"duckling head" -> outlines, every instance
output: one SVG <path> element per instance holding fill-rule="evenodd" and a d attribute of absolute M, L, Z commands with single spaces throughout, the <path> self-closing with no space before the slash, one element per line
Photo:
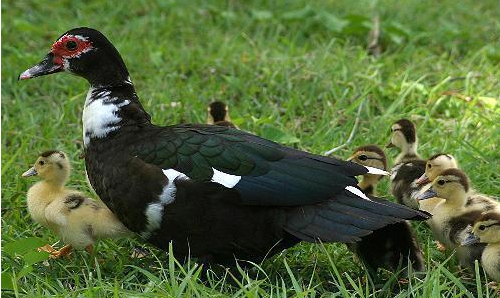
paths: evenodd
<path fill-rule="evenodd" d="M 425 172 L 417 181 L 418 184 L 425 184 L 433 181 L 439 174 L 445 170 L 453 168 L 459 168 L 456 159 L 452 155 L 444 153 L 440 153 L 434 155 L 427 160 Z"/>
<path fill-rule="evenodd" d="M 375 145 L 368 145 L 366 146 L 362 146 L 356 149 L 351 157 L 348 158 L 348 160 L 362 165 L 376 168 L 384 170 L 387 170 L 387 161 L 386 156 L 383 150 L 379 147 Z"/>
<path fill-rule="evenodd" d="M 465 173 L 458 169 L 452 168 L 446 170 L 442 172 L 436 177 L 432 183 L 432 187 L 421 195 L 418 199 L 421 200 L 427 199 L 433 197 L 438 197 L 446 200 L 447 203 L 459 206 L 465 206 L 467 199 L 467 194 L 470 188 L 469 184 L 469 180 Z"/>
<path fill-rule="evenodd" d="M 209 124 L 213 124 L 220 121 L 231 121 L 229 115 L 229 110 L 228 106 L 224 103 L 219 101 L 215 101 L 210 104 L 207 109 L 207 123 Z"/>
<path fill-rule="evenodd" d="M 496 211 L 491 211 L 482 214 L 475 222 L 473 227 L 472 232 L 462 243 L 462 245 L 467 245 L 479 242 L 484 243 L 500 243 L 500 212 Z"/>
<path fill-rule="evenodd" d="M 417 143 L 416 125 L 409 120 L 405 119 L 401 119 L 392 124 L 391 130 L 391 135 L 390 142 L 386 146 L 386 148 L 397 147 L 404 151 L 408 147 L 412 145 Z"/>
<path fill-rule="evenodd" d="M 67 157 L 65 153 L 61 151 L 54 150 L 50 150 L 44 152 L 40 154 L 33 167 L 32 167 L 21 175 L 24 177 L 38 176 L 42 179 L 46 181 L 54 184 L 63 185 L 69 176 L 70 169 L 70 165 Z"/>
<path fill-rule="evenodd" d="M 375 145 L 365 145 L 367 146 L 362 146 L 356 149 L 351 157 L 348 158 L 348 160 L 361 165 L 379 169 L 383 170 L 387 170 L 387 161 L 386 156 L 383 150 L 379 147 Z M 383 176 L 370 174 L 365 174 L 362 180 L 359 185 L 362 190 L 370 194 L 374 194 L 374 188 L 378 182 Z"/>

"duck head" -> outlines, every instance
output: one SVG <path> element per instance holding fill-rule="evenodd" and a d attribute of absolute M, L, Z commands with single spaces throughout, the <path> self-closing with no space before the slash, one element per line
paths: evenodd
<path fill-rule="evenodd" d="M 475 222 L 472 231 L 469 235 L 462 243 L 462 245 L 468 245 L 480 242 L 483 243 L 500 243 L 500 212 L 496 211 L 492 211 L 485 213 L 479 218 Z"/>
<path fill-rule="evenodd" d="M 402 149 L 402 150 L 409 145 L 417 143 L 416 127 L 410 120 L 404 119 L 400 119 L 394 123 L 391 127 L 391 133 L 390 142 L 386 146 L 386 148 L 390 148 L 395 147 Z"/>
<path fill-rule="evenodd" d="M 90 28 L 82 27 L 69 30 L 56 40 L 53 44 L 49 52 L 41 62 L 26 70 L 19 76 L 19 80 L 24 80 L 36 77 L 64 71 L 85 78 L 93 87 L 110 86 L 125 84 L 131 84 L 126 66 L 117 50 L 105 36 L 100 32 Z"/>
<path fill-rule="evenodd" d="M 63 185 L 69 176 L 70 168 L 70 164 L 66 155 L 64 152 L 55 150 L 50 150 L 44 152 L 40 154 L 33 167 L 32 167 L 21 175 L 24 177 L 39 176 L 41 179 L 57 185 Z"/>
<path fill-rule="evenodd" d="M 365 146 L 362 146 L 356 149 L 351 157 L 348 158 L 348 161 L 351 161 L 361 165 L 379 169 L 383 170 L 387 170 L 387 161 L 386 156 L 383 150 L 379 147 L 375 145 L 369 145 Z M 365 192 L 369 194 L 374 194 L 374 189 L 379 180 L 384 176 L 369 174 L 365 174 L 362 181 L 358 184 L 361 189 Z"/>
<path fill-rule="evenodd" d="M 207 123 L 210 124 L 214 124 L 215 122 L 226 121 L 231 121 L 229 115 L 229 110 L 228 106 L 224 103 L 219 101 L 215 101 L 215 102 L 210 103 L 207 109 Z"/>
<path fill-rule="evenodd" d="M 442 172 L 436 177 L 432 183 L 432 187 L 421 195 L 418 199 L 422 200 L 434 197 L 438 197 L 446 200 L 447 203 L 457 205 L 459 208 L 465 205 L 467 198 L 467 194 L 470 188 L 469 184 L 469 180 L 463 171 L 457 169 L 448 169 Z"/>
<path fill-rule="evenodd" d="M 417 184 L 426 184 L 432 181 L 442 172 L 447 169 L 454 168 L 459 168 L 455 158 L 451 154 L 439 153 L 429 158 L 426 165 L 425 173 L 421 177 L 417 179 Z"/>

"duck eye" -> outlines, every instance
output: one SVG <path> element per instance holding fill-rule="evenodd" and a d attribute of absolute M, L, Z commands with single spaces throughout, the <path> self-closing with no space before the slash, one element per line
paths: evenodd
<path fill-rule="evenodd" d="M 483 230 L 481 231 L 485 230 L 486 227 L 484 225 L 480 225 L 479 228 L 479 230 Z"/>
<path fill-rule="evenodd" d="M 75 41 L 71 40 L 67 41 L 69 42 L 66 42 L 65 46 L 67 50 L 72 51 L 76 50 L 78 45 L 77 44 Z"/>
<path fill-rule="evenodd" d="M 39 165 L 43 166 L 45 163 L 42 159 L 40 162 L 39 160 Z"/>
<path fill-rule="evenodd" d="M 362 161 L 365 161 L 369 158 L 365 155 L 361 155 L 357 157 L 359 158 L 358 159 Z"/>
<path fill-rule="evenodd" d="M 445 181 L 443 180 L 439 180 L 438 183 L 440 185 L 444 185 L 445 183 Z"/>

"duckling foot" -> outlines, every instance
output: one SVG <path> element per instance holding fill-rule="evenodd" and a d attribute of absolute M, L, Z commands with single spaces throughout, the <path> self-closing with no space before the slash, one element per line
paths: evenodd
<path fill-rule="evenodd" d="M 37 248 L 37 251 L 42 252 L 40 251 L 44 251 L 50 254 L 51 254 L 57 251 L 57 250 L 53 248 L 50 244 L 47 244 L 41 247 Z"/>
<path fill-rule="evenodd" d="M 441 252 L 442 252 L 446 251 L 446 247 L 441 243 L 442 242 L 436 241 L 436 248 Z"/>
<path fill-rule="evenodd" d="M 67 245 L 63 247 L 59 250 L 52 252 L 50 257 L 54 259 L 56 259 L 65 256 L 69 256 L 73 248 L 69 243 L 68 245 Z"/>

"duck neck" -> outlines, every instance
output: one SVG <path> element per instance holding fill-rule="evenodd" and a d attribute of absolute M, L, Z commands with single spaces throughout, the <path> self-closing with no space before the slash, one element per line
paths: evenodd
<path fill-rule="evenodd" d="M 88 92 L 85 103 L 82 120 L 83 124 L 83 130 L 84 146 L 88 147 L 92 140 L 105 138 L 117 132 L 123 127 L 127 126 L 142 125 L 150 122 L 150 117 L 142 106 L 135 92 L 134 85 L 129 81 L 118 84 L 103 86 L 91 86 Z"/>
<path fill-rule="evenodd" d="M 461 208 L 465 206 L 468 196 L 466 192 L 460 191 L 455 191 L 451 192 L 453 193 L 449 193 L 446 199 L 446 203 L 448 206 L 452 206 L 457 208 Z"/>
<path fill-rule="evenodd" d="M 363 179 L 358 183 L 358 185 L 362 191 L 366 194 L 371 195 L 375 195 L 375 191 L 377 184 L 379 180 L 379 176 L 367 174 L 368 175 L 363 175 Z"/>
<path fill-rule="evenodd" d="M 415 142 L 409 143 L 406 142 L 402 144 L 401 149 L 401 153 L 396 157 L 395 162 L 396 164 L 406 160 L 414 159 L 419 158 L 419 155 L 417 151 L 418 143 L 416 139 Z"/>

